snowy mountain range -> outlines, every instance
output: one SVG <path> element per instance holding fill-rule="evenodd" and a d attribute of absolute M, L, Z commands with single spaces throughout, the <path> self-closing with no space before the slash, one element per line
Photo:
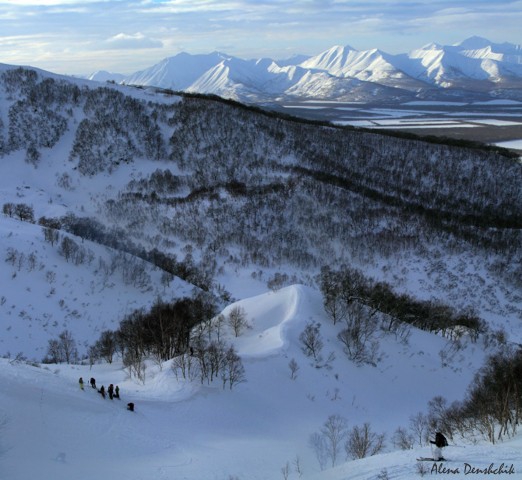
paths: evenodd
<path fill-rule="evenodd" d="M 458 94 L 462 99 L 465 95 L 483 98 L 522 98 L 522 46 L 508 43 L 498 44 L 479 37 L 473 37 L 455 45 L 445 46 L 432 43 L 408 53 L 392 55 L 377 49 L 360 51 L 348 46 L 335 46 L 314 56 L 309 57 L 297 56 L 291 59 L 279 61 L 266 58 L 254 60 L 245 60 L 218 52 L 198 55 L 183 53 L 165 59 L 152 67 L 125 77 L 118 75 L 111 77 L 114 81 L 133 85 L 152 86 L 181 91 L 213 94 L 246 102 L 305 99 L 351 101 L 407 100 L 417 98 L 442 98 Z M 89 77 L 93 80 L 105 81 L 112 76 L 106 72 L 98 72 Z"/>

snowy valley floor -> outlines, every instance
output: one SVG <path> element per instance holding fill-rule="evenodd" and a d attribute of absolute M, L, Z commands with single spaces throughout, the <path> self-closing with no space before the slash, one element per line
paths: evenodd
<path fill-rule="evenodd" d="M 394 452 L 390 437 L 398 426 L 407 427 L 409 417 L 426 407 L 428 401 L 436 395 L 445 396 L 451 401 L 462 397 L 472 377 L 471 362 L 479 362 L 484 352 L 477 346 L 453 358 L 450 366 L 441 368 L 440 351 L 446 347 L 445 339 L 414 330 L 407 345 L 390 337 L 382 337 L 380 346 L 382 358 L 377 367 L 367 366 L 358 367 L 348 361 L 337 343 L 325 341 L 323 352 L 325 360 L 332 351 L 336 359 L 318 369 L 301 351 L 298 336 L 309 321 L 319 322 L 325 339 L 335 337 L 334 327 L 323 314 L 320 293 L 302 286 L 294 286 L 237 302 L 246 310 L 252 328 L 236 339 L 229 334 L 227 340 L 233 342 L 244 363 L 247 381 L 229 389 L 223 389 L 219 380 L 211 385 L 178 381 L 169 365 L 148 365 L 145 384 L 130 379 L 120 363 L 88 365 L 60 365 L 34 366 L 0 359 L 0 478 L 8 480 L 48 479 L 59 480 L 90 480 L 101 477 L 131 480 L 167 479 L 212 480 L 282 479 L 285 465 L 289 466 L 289 479 L 300 478 L 322 480 L 377 479 L 386 470 L 389 479 L 419 479 L 416 457 L 431 455 L 429 447 Z M 441 467 L 451 471 L 434 470 L 428 461 L 426 478 L 522 478 L 522 436 L 497 445 L 484 443 L 451 445 L 445 453 L 449 461 Z M 322 470 L 309 443 L 310 435 L 318 431 L 332 413 L 346 418 L 350 427 L 370 421 L 373 431 L 387 433 L 387 453 L 361 460 L 347 462 Z M 100 386 L 112 383 L 121 387 L 121 400 L 104 399 L 86 384 L 84 392 L 78 387 L 79 376 L 87 382 L 92 375 Z M 517 472 L 511 475 L 466 473 L 466 468 L 485 469 L 503 464 Z M 291 379 L 288 364 L 293 358 L 299 366 L 296 379 Z M 127 402 L 135 402 L 136 412 L 126 411 Z M 294 469 L 298 458 L 302 477 Z"/>

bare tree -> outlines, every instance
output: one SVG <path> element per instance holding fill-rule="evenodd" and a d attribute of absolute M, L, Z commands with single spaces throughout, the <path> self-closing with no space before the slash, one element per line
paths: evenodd
<path fill-rule="evenodd" d="M 299 337 L 301 344 L 301 348 L 304 354 L 309 357 L 313 357 L 316 362 L 320 362 L 322 358 L 321 356 L 321 352 L 324 344 L 320 332 L 320 324 L 309 323 L 302 332 Z"/>
<path fill-rule="evenodd" d="M 10 202 L 3 204 L 3 210 L 2 210 L 4 214 L 10 217 L 13 217 L 15 213 L 15 204 Z"/>
<path fill-rule="evenodd" d="M 226 358 L 224 367 L 222 371 L 223 388 L 225 388 L 226 382 L 228 381 L 230 390 L 235 384 L 246 381 L 245 370 L 240 357 L 235 351 L 234 347 L 230 346 L 226 353 Z"/>
<path fill-rule="evenodd" d="M 338 338 L 344 346 L 344 350 L 348 357 L 357 364 L 369 363 L 370 364 L 375 364 L 378 350 L 378 345 L 374 337 L 376 331 L 378 327 L 377 323 L 374 317 L 376 310 L 369 312 L 367 307 L 357 302 L 353 302 L 347 310 L 346 323 L 347 327 L 338 334 Z"/>
<path fill-rule="evenodd" d="M 316 432 L 310 436 L 309 441 L 310 446 L 314 452 L 319 463 L 321 470 L 324 470 L 327 464 L 329 455 L 326 443 L 326 439 L 320 433 Z"/>
<path fill-rule="evenodd" d="M 142 356 L 137 350 L 128 349 L 125 353 L 123 357 L 123 367 L 128 368 L 130 377 L 134 376 L 140 380 L 144 385 L 146 377 L 145 376 L 146 366 Z"/>
<path fill-rule="evenodd" d="M 22 221 L 31 222 L 29 223 L 34 223 L 34 208 L 26 204 L 20 203 L 21 204 L 16 204 L 14 208 L 14 214 Z"/>
<path fill-rule="evenodd" d="M 395 431 L 392 438 L 392 442 L 395 448 L 398 448 L 402 450 L 408 450 L 413 448 L 414 440 L 413 436 L 409 433 L 402 427 L 398 427 Z"/>
<path fill-rule="evenodd" d="M 361 426 L 355 426 L 351 431 L 345 446 L 347 456 L 355 459 L 360 458 L 364 458 L 368 456 L 372 456 L 382 451 L 384 447 L 384 441 L 385 437 L 384 434 L 377 434 L 372 431 L 369 423 L 365 423 Z"/>
<path fill-rule="evenodd" d="M 237 337 L 241 334 L 244 329 L 248 327 L 247 316 L 246 312 L 243 307 L 239 306 L 234 306 L 231 310 L 228 315 L 228 322 L 229 326 L 233 329 L 235 336 Z"/>
<path fill-rule="evenodd" d="M 44 363 L 59 363 L 63 361 L 63 359 L 59 341 L 55 339 L 51 339 L 48 342 L 47 356 L 43 360 Z"/>
<path fill-rule="evenodd" d="M 115 352 L 116 354 L 117 347 L 116 334 L 110 330 L 106 330 L 101 333 L 99 340 L 96 342 L 95 347 L 97 351 L 99 356 L 103 358 L 110 364 L 112 363 Z"/>
<path fill-rule="evenodd" d="M 78 352 L 76 346 L 76 342 L 73 337 L 71 332 L 68 330 L 64 330 L 59 336 L 59 340 L 65 361 L 69 364 L 70 363 L 78 358 Z"/>
<path fill-rule="evenodd" d="M 330 415 L 321 430 L 321 434 L 325 439 L 332 467 L 336 464 L 343 442 L 347 436 L 348 432 L 347 420 L 343 417 L 337 414 L 335 415 Z"/>
<path fill-rule="evenodd" d="M 422 412 L 418 412 L 418 413 L 410 417 L 410 429 L 413 437 L 419 446 L 425 445 L 428 441 L 428 420 Z"/>
<path fill-rule="evenodd" d="M 336 414 L 329 416 L 321 429 L 320 433 L 315 433 L 310 436 L 310 444 L 314 451 L 319 462 L 321 469 L 325 467 L 329 459 L 332 467 L 335 466 L 345 440 L 348 434 L 347 420 L 341 416 Z"/>
<path fill-rule="evenodd" d="M 213 318 L 213 328 L 215 331 L 217 338 L 218 341 L 220 341 L 221 334 L 223 326 L 225 323 L 226 319 L 224 315 L 220 314 Z"/>
<path fill-rule="evenodd" d="M 296 472 L 299 478 L 301 478 L 303 474 L 300 457 L 297 454 L 293 462 L 295 472 Z"/>
<path fill-rule="evenodd" d="M 63 362 L 70 363 L 77 360 L 78 356 L 78 352 L 76 346 L 76 342 L 72 336 L 72 332 L 65 330 L 59 335 L 58 339 L 53 339 L 49 340 L 48 345 L 47 356 L 43 359 L 44 363 L 58 363 Z"/>
<path fill-rule="evenodd" d="M 66 259 L 67 263 L 69 260 L 73 255 L 78 246 L 74 240 L 73 241 L 70 237 L 64 236 L 60 244 L 59 253 Z"/>
<path fill-rule="evenodd" d="M 333 320 L 334 325 L 339 321 L 344 319 L 346 314 L 346 305 L 343 297 L 341 294 L 342 288 L 340 272 L 333 272 L 328 266 L 321 268 L 321 273 L 319 277 L 320 281 L 320 287 L 323 294 L 323 303 L 326 313 Z"/>
<path fill-rule="evenodd" d="M 288 365 L 290 369 L 290 377 L 293 381 L 294 380 L 297 378 L 297 373 L 300 367 L 299 366 L 294 358 L 292 358 L 289 363 Z"/>
<path fill-rule="evenodd" d="M 287 461 L 285 465 L 281 468 L 281 472 L 284 480 L 288 480 L 290 473 L 290 465 L 288 461 Z"/>
<path fill-rule="evenodd" d="M 19 254 L 18 250 L 14 249 L 11 247 L 8 248 L 7 247 L 5 261 L 10 264 L 14 266 L 17 262 L 17 259 Z"/>
<path fill-rule="evenodd" d="M 182 354 L 173 358 L 171 365 L 171 368 L 175 373 L 177 380 L 180 373 L 182 378 L 191 381 L 196 379 L 200 373 L 198 359 L 194 356 L 186 354 Z"/>

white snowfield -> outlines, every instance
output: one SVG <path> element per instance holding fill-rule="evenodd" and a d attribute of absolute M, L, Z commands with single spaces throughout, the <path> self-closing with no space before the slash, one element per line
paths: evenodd
<path fill-rule="evenodd" d="M 345 461 L 343 450 L 338 466 L 321 469 L 309 442 L 310 435 L 320 430 L 329 415 L 337 414 L 346 418 L 350 427 L 369 421 L 374 432 L 391 434 L 400 425 L 407 427 L 409 417 L 422 409 L 433 396 L 442 395 L 451 400 L 463 395 L 473 375 L 471 364 L 462 364 L 460 358 L 455 358 L 442 369 L 439 353 L 446 345 L 444 338 L 413 330 L 408 346 L 391 337 L 382 337 L 380 345 L 382 359 L 377 366 L 356 366 L 348 361 L 337 342 L 329 341 L 340 327 L 331 323 L 323 313 L 321 294 L 307 287 L 296 285 L 243 300 L 226 308 L 223 314 L 236 305 L 244 309 L 251 327 L 236 339 L 227 326 L 225 339 L 234 344 L 246 368 L 246 382 L 224 390 L 219 380 L 210 385 L 177 380 L 168 362 L 161 367 L 148 363 L 145 385 L 130 379 L 120 364 L 32 366 L 0 358 L 0 478 L 8 480 L 90 480 L 97 478 L 136 480 L 232 480 L 281 479 L 288 463 L 289 480 L 298 478 L 324 480 L 375 479 L 386 470 L 389 479 L 419 479 L 416 457 L 431 455 L 429 447 L 397 452 L 388 440 L 386 453 L 356 461 Z M 500 444 L 452 445 L 444 450 L 449 461 L 441 465 L 426 461 L 427 478 L 522 478 L 522 437 Z M 308 322 L 320 323 L 324 342 L 322 363 L 319 367 L 301 352 L 299 336 Z M 104 398 L 87 384 L 94 376 L 98 386 L 119 385 L 121 400 Z M 483 354 L 478 347 L 469 346 L 465 362 L 478 362 Z M 497 467 L 497 474 L 465 474 L 466 467 L 481 470 Z M 288 364 L 292 358 L 298 363 L 297 378 L 291 379 Z M 502 463 L 515 474 L 503 474 L 499 469 Z M 432 468 L 451 468 L 454 473 L 444 474 Z M 135 402 L 135 412 L 126 411 L 127 402 Z M 79 376 L 86 382 L 83 392 L 78 386 Z"/>

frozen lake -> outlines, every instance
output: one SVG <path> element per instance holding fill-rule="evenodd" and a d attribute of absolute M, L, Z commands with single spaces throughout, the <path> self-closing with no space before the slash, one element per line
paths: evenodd
<path fill-rule="evenodd" d="M 316 120 L 328 121 L 338 125 L 344 125 L 372 129 L 405 131 L 423 135 L 433 135 L 479 141 L 522 150 L 522 102 L 509 100 L 495 100 L 488 102 L 454 102 L 418 101 L 392 105 L 371 105 L 353 102 L 311 101 L 281 103 L 276 105 L 270 105 L 269 108 L 295 116 Z"/>

